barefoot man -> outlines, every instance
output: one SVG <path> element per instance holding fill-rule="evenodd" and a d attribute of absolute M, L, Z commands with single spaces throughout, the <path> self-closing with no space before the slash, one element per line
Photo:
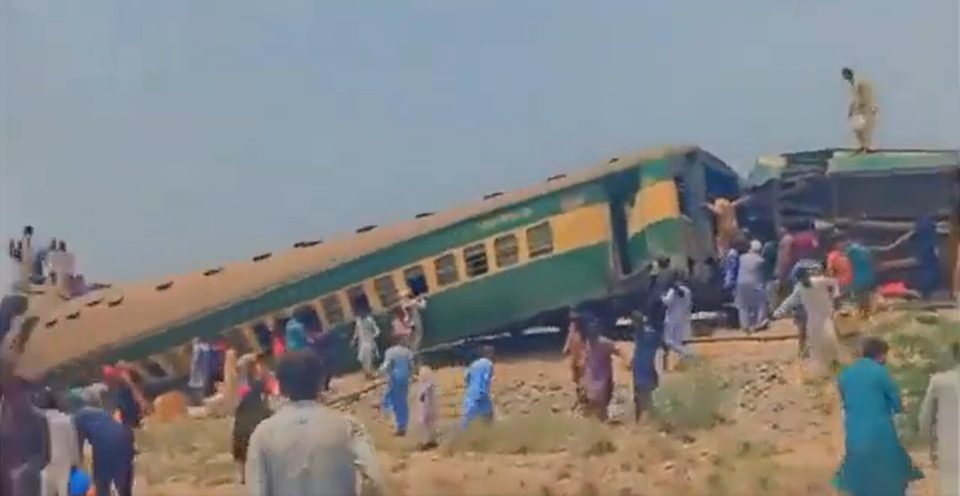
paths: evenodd
<path fill-rule="evenodd" d="M 843 79 L 849 83 L 852 92 L 850 104 L 848 110 L 848 118 L 858 146 L 858 152 L 866 153 L 871 150 L 873 133 L 875 128 L 878 109 L 874 96 L 874 92 L 872 84 L 865 80 L 855 76 L 852 69 L 845 67 L 841 70 Z"/>

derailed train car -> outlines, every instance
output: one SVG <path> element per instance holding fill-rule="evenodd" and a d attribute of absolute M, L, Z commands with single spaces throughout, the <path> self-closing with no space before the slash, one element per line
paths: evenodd
<path fill-rule="evenodd" d="M 771 237 L 780 227 L 817 222 L 845 236 L 877 245 L 888 243 L 913 227 L 917 217 L 928 216 L 937 221 L 941 239 L 941 256 L 945 273 L 955 260 L 960 227 L 960 161 L 957 150 L 935 150 L 913 149 L 881 150 L 867 154 L 857 154 L 848 149 L 825 149 L 762 157 L 745 180 L 746 194 L 752 197 L 742 213 L 743 223 L 752 231 Z M 904 274 L 895 270 L 888 277 L 901 278 Z M 893 258 L 901 258 L 905 253 L 892 253 Z"/>
<path fill-rule="evenodd" d="M 739 193 L 739 176 L 719 159 L 698 147 L 670 147 L 612 159 L 587 170 L 550 177 L 542 184 L 509 193 L 493 192 L 475 204 L 442 212 L 418 214 L 415 219 L 388 226 L 365 226 L 350 235 L 327 241 L 304 241 L 281 253 L 264 253 L 245 261 L 148 283 L 108 288 L 83 296 L 46 315 L 28 342 L 18 366 L 19 374 L 71 385 L 94 377 L 100 364 L 125 360 L 135 365 L 143 376 L 160 380 L 186 376 L 189 368 L 189 344 L 193 337 L 225 339 L 243 352 L 260 351 L 269 346 L 269 331 L 307 304 L 324 328 L 336 334 L 340 369 L 356 366 L 349 341 L 354 315 L 368 310 L 385 322 L 407 288 L 426 295 L 424 346 L 437 345 L 475 336 L 561 322 L 569 305 L 591 301 L 600 311 L 621 312 L 623 306 L 638 303 L 654 259 L 666 256 L 700 274 L 714 253 L 712 220 L 700 205 L 718 196 L 733 197 Z"/>

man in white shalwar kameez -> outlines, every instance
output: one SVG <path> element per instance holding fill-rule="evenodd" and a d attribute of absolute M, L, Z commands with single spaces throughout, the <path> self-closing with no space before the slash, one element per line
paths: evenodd
<path fill-rule="evenodd" d="M 691 320 L 692 306 L 692 291 L 682 281 L 678 281 L 661 297 L 666 309 L 666 313 L 664 321 L 664 343 L 666 347 L 663 360 L 665 370 L 667 366 L 669 350 L 675 351 L 683 360 L 692 357 L 693 353 L 686 345 L 692 334 Z"/>
<path fill-rule="evenodd" d="M 952 350 L 956 364 L 952 369 L 935 374 L 931 378 L 926 395 L 921 406 L 919 421 L 922 436 L 935 440 L 937 462 L 939 474 L 939 494 L 946 496 L 960 496 L 960 445 L 960 393 L 960 344 L 954 343 Z"/>
<path fill-rule="evenodd" d="M 834 279 L 822 276 L 811 276 L 808 270 L 804 270 L 798 275 L 799 282 L 795 287 L 793 291 L 774 313 L 773 317 L 778 320 L 797 305 L 802 305 L 807 317 L 807 339 L 811 357 L 820 368 L 828 369 L 837 360 L 838 343 L 833 319 L 834 307 L 834 302 L 839 295 L 838 285 Z"/>
<path fill-rule="evenodd" d="M 374 363 L 378 353 L 376 342 L 377 337 L 380 335 L 381 331 L 374 318 L 370 313 L 361 316 L 357 316 L 355 320 L 353 343 L 357 348 L 358 353 L 357 358 L 367 378 L 373 377 L 376 371 Z"/>
<path fill-rule="evenodd" d="M 52 394 L 48 391 L 43 391 L 38 401 L 40 409 L 46 418 L 49 429 L 49 449 L 50 459 L 46 466 L 41 470 L 41 496 L 69 496 L 68 489 L 72 467 L 81 466 L 80 447 L 77 432 L 72 417 L 55 409 L 56 405 Z"/>

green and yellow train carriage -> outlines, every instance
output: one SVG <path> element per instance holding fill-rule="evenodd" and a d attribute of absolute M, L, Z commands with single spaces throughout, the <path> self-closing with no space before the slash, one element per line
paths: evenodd
<path fill-rule="evenodd" d="M 123 360 L 133 363 L 148 378 L 186 377 L 189 365 L 189 344 L 193 337 L 224 338 L 243 351 L 259 351 L 269 345 L 268 332 L 295 310 L 309 305 L 325 328 L 338 334 L 343 368 L 355 365 L 348 341 L 355 314 L 369 310 L 386 323 L 389 313 L 410 286 L 426 296 L 424 346 L 441 345 L 474 336 L 521 329 L 534 324 L 554 324 L 569 305 L 590 301 L 605 309 L 638 301 L 652 260 L 665 256 L 696 270 L 714 255 L 712 222 L 702 204 L 717 196 L 735 197 L 740 191 L 737 174 L 714 156 L 695 146 L 667 147 L 613 159 L 581 172 L 553 176 L 542 184 L 514 192 L 488 194 L 477 204 L 442 212 L 420 214 L 410 221 L 384 227 L 366 226 L 351 234 L 329 241 L 302 241 L 284 253 L 265 253 L 248 260 L 151 283 L 102 289 L 70 302 L 43 317 L 28 342 L 18 369 L 22 375 L 70 383 L 81 382 L 96 374 L 100 364 Z"/>

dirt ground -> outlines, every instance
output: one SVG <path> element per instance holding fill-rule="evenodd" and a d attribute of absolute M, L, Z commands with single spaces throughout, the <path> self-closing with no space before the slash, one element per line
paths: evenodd
<path fill-rule="evenodd" d="M 443 368 L 436 372 L 443 399 L 442 413 L 445 436 L 442 447 L 426 453 L 415 450 L 417 432 L 413 429 L 408 438 L 393 438 L 391 424 L 379 411 L 379 389 L 342 408 L 363 421 L 373 437 L 394 493 L 410 495 L 612 495 L 671 494 L 733 495 L 831 495 L 830 480 L 843 454 L 839 400 L 830 381 L 811 379 L 797 357 L 795 339 L 763 342 L 726 342 L 695 344 L 694 348 L 707 364 L 705 369 L 666 372 L 657 401 L 670 396 L 706 398 L 716 405 L 692 403 L 676 411 L 686 424 L 669 428 L 654 420 L 633 424 L 629 373 L 625 366 L 617 369 L 612 425 L 600 425 L 570 412 L 573 401 L 567 366 L 556 352 L 497 360 L 494 390 L 497 413 L 496 424 L 453 437 L 462 391 L 462 368 Z M 241 494 L 237 469 L 229 453 L 230 419 L 183 420 L 163 424 L 149 422 L 139 437 L 137 493 L 156 495 L 206 494 L 215 495 Z M 927 451 L 921 447 L 912 453 L 929 477 L 912 486 L 916 495 L 935 495 L 929 481 L 936 479 Z M 345 391 L 356 387 L 360 379 L 349 376 L 334 385 Z M 700 384 L 691 377 L 707 373 L 712 380 Z M 785 332 L 790 326 L 784 322 L 769 333 Z M 630 356 L 630 344 L 620 345 L 625 356 Z"/>

